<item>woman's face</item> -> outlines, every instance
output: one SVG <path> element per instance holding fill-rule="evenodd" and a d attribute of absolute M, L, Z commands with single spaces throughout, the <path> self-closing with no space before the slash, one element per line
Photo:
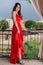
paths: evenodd
<path fill-rule="evenodd" d="M 17 13 L 20 9 L 20 5 L 17 5 L 16 9 Z"/>

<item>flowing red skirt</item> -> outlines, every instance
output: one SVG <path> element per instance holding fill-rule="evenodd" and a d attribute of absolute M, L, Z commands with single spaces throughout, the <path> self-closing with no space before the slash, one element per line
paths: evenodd
<path fill-rule="evenodd" d="M 15 64 L 17 60 L 17 59 L 19 56 L 19 47 L 21 50 L 21 58 L 24 53 L 24 48 L 22 42 L 23 44 L 23 39 L 22 28 L 20 31 L 22 32 L 18 33 L 17 30 L 17 28 L 13 25 L 12 31 L 11 42 L 11 51 L 9 61 L 10 63 L 14 63 Z"/>

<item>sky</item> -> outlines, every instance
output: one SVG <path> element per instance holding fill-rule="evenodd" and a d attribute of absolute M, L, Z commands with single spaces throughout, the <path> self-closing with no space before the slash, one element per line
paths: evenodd
<path fill-rule="evenodd" d="M 38 15 L 35 11 L 32 5 L 27 2 L 29 1 L 23 0 L 0 0 L 0 19 L 11 18 L 11 14 L 13 7 L 17 1 L 18 2 L 21 4 L 21 11 L 23 18 L 23 19 L 34 20 L 39 20 L 40 19 Z"/>

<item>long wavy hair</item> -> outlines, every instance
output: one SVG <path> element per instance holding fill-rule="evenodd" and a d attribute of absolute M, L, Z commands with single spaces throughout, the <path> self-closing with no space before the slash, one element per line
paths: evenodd
<path fill-rule="evenodd" d="M 17 4 L 16 2 L 13 8 L 12 12 L 15 11 L 16 11 L 16 8 L 19 4 L 20 8 L 20 11 L 19 9 L 18 13 L 21 17 L 22 19 L 21 10 L 21 4 L 17 2 Z"/>

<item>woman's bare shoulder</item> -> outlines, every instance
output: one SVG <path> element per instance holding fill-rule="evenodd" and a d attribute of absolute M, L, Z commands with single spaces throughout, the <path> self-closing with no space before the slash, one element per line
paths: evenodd
<path fill-rule="evenodd" d="M 16 11 L 13 11 L 13 15 L 16 15 Z"/>

